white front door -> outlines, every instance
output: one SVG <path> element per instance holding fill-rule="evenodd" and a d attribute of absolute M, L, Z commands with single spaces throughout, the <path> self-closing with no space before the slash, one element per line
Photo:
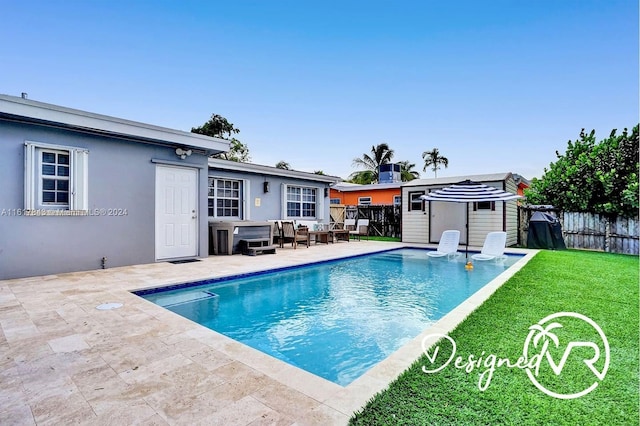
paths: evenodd
<path fill-rule="evenodd" d="M 438 243 L 444 230 L 460 230 L 460 244 L 466 244 L 467 235 L 466 230 L 466 216 L 468 203 L 446 202 L 431 202 L 430 203 L 430 243 Z"/>
<path fill-rule="evenodd" d="M 194 169 L 157 165 L 156 170 L 156 191 L 155 214 L 156 221 L 155 232 L 156 260 L 165 259 L 196 256 L 197 252 L 198 219 L 197 214 L 197 191 L 198 185 L 197 178 L 198 172 Z"/>

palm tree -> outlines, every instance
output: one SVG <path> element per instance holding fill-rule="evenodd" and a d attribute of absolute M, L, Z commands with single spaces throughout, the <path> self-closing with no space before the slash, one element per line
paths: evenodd
<path fill-rule="evenodd" d="M 401 181 L 405 182 L 420 178 L 419 172 L 412 170 L 416 165 L 407 161 L 402 161 L 398 163 L 401 167 Z"/>
<path fill-rule="evenodd" d="M 427 171 L 426 170 L 429 166 L 434 172 L 435 177 L 437 178 L 437 170 L 439 170 L 442 164 L 446 169 L 448 166 L 448 159 L 440 155 L 438 148 L 434 148 L 430 151 L 426 151 L 422 153 L 422 157 L 425 161 L 423 171 Z"/>
<path fill-rule="evenodd" d="M 353 161 L 353 165 L 357 167 L 361 167 L 368 171 L 372 172 L 374 177 L 372 181 L 378 181 L 379 177 L 379 166 L 390 162 L 394 153 L 386 143 L 382 143 L 371 147 L 371 156 L 365 153 L 361 158 L 355 158 Z"/>
<path fill-rule="evenodd" d="M 535 331 L 539 332 L 533 338 L 534 347 L 537 347 L 540 339 L 544 337 L 544 341 L 541 349 L 540 356 L 544 357 L 548 350 L 549 340 L 553 341 L 556 347 L 560 346 L 559 345 L 559 339 L 555 334 L 550 332 L 552 329 L 562 327 L 562 325 L 556 322 L 552 322 L 545 328 L 538 324 L 535 324 L 529 327 L 529 330 Z M 535 372 L 535 376 L 538 376 L 539 369 L 540 363 L 537 364 Z"/>
<path fill-rule="evenodd" d="M 364 185 L 373 183 L 378 179 L 372 170 L 365 170 L 363 171 L 357 171 L 352 173 L 349 177 L 348 182 Z"/>

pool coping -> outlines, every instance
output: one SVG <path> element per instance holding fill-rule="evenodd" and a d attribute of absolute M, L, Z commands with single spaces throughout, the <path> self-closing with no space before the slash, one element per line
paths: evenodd
<path fill-rule="evenodd" d="M 167 424 L 215 423 L 234 424 L 346 424 L 350 416 L 420 357 L 422 336 L 435 332 L 449 333 L 536 254 L 538 250 L 510 249 L 506 252 L 526 255 L 429 328 L 345 387 L 314 375 L 208 329 L 135 295 L 130 291 L 205 279 L 212 276 L 236 275 L 238 270 L 250 273 L 271 268 L 264 265 L 296 266 L 309 263 L 309 258 L 331 261 L 353 253 L 366 254 L 398 248 L 435 248 L 428 244 L 368 242 L 363 241 L 297 249 L 280 249 L 277 254 L 249 258 L 242 256 L 214 256 L 184 265 L 171 265 L 163 262 L 100 270 L 0 281 L 0 348 L 8 355 L 0 361 L 0 376 L 4 377 L 3 392 L 7 395 L 5 413 L 9 422 L 24 424 L 81 422 Z M 107 302 L 120 302 L 125 305 L 119 309 L 99 311 L 96 306 Z M 122 386 L 137 393 L 122 393 Z M 200 381 L 213 383 L 204 389 Z M 213 352 L 226 359 L 214 359 Z"/>
<path fill-rule="evenodd" d="M 424 353 L 422 343 L 425 337 L 434 334 L 449 334 L 496 291 L 535 256 L 538 251 L 510 248 L 504 253 L 523 256 L 512 265 L 414 338 L 368 370 L 348 385 L 342 386 L 230 338 L 220 333 L 202 326 L 206 330 L 212 331 L 223 345 L 233 347 L 233 355 L 244 363 L 292 388 L 312 397 L 332 408 L 349 415 L 360 409 L 377 393 L 383 390 Z M 323 260 L 242 274 L 217 277 L 215 282 L 223 282 L 230 279 L 241 278 L 293 269 L 301 267 L 338 261 L 344 259 L 367 256 L 373 254 L 393 251 L 405 248 L 434 249 L 429 245 L 404 243 L 399 247 L 369 252 L 346 257 L 337 257 Z M 147 287 L 130 291 L 136 295 L 159 287 Z M 181 283 L 167 286 L 168 289 L 187 287 L 193 283 Z M 470 254 L 477 251 L 470 249 Z"/>

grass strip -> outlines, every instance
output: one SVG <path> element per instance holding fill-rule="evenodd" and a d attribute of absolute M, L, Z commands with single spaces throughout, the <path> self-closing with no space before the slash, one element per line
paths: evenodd
<path fill-rule="evenodd" d="M 523 369 L 501 367 L 495 370 L 489 386 L 482 392 L 478 386 L 479 375 L 488 368 L 479 368 L 469 373 L 453 367 L 453 363 L 438 373 L 424 374 L 421 366 L 433 366 L 424 355 L 350 419 L 350 425 L 392 425 L 507 424 L 530 425 L 551 424 L 566 425 L 639 424 L 639 380 L 639 269 L 638 257 L 603 253 L 568 250 L 564 251 L 542 251 L 454 330 L 449 335 L 457 344 L 456 355 L 465 359 L 472 354 L 476 357 L 492 354 L 515 361 L 522 355 L 524 343 L 530 327 L 549 315 L 560 312 L 575 312 L 589 317 L 601 327 L 610 345 L 610 365 L 606 376 L 591 393 L 576 399 L 560 399 L 549 396 L 536 388 Z M 540 382 L 553 390 L 567 394 L 579 391 L 595 381 L 594 376 L 582 360 L 591 358 L 594 353 L 587 348 L 578 348 L 571 351 L 564 368 L 559 376 L 554 375 L 546 363 L 541 363 Z M 561 340 L 558 348 L 552 342 L 548 349 L 556 362 L 560 359 L 572 333 L 599 343 L 597 333 L 584 322 L 565 318 L 560 321 L 565 327 L 553 330 Z"/>

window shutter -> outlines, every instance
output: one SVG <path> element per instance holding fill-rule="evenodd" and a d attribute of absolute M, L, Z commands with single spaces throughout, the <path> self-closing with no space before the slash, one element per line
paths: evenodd
<path fill-rule="evenodd" d="M 72 156 L 72 168 L 71 172 L 72 190 L 72 195 L 70 198 L 69 210 L 88 210 L 88 152 L 84 150 L 74 150 L 71 152 Z"/>
<path fill-rule="evenodd" d="M 25 143 L 25 158 L 24 197 L 24 206 L 25 210 L 34 210 L 36 205 L 36 178 L 35 174 L 36 170 L 36 148 L 34 144 L 29 143 Z"/>
<path fill-rule="evenodd" d="M 316 219 L 319 220 L 323 220 L 324 218 L 324 192 L 323 188 L 316 188 Z"/>
<path fill-rule="evenodd" d="M 251 201 L 250 186 L 250 182 L 247 178 L 242 180 L 243 189 L 242 194 L 243 192 L 243 198 L 242 202 L 243 206 L 243 210 L 241 216 L 241 220 L 250 220 L 251 214 Z"/>
<path fill-rule="evenodd" d="M 281 185 L 281 213 L 280 218 L 285 220 L 288 216 L 287 215 L 287 185 L 283 183 Z"/>

